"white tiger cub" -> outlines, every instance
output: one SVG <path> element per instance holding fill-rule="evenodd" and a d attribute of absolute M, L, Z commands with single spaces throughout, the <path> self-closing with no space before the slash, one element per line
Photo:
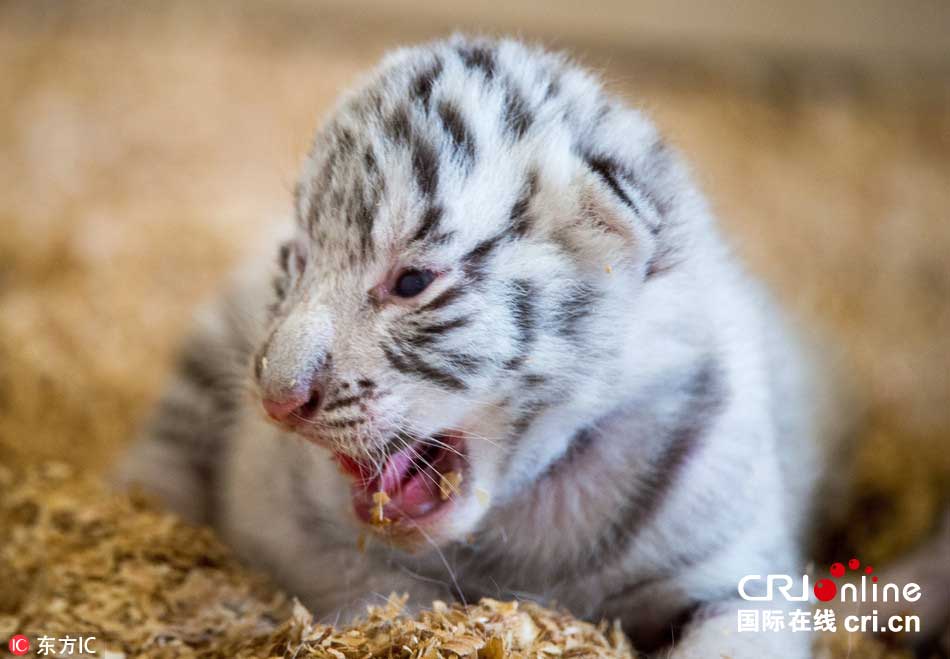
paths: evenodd
<path fill-rule="evenodd" d="M 247 275 L 204 317 L 186 346 L 173 384 L 123 466 L 126 481 L 141 481 L 190 518 L 213 523 L 245 557 L 266 568 L 321 616 L 350 615 L 382 594 L 407 590 L 418 606 L 434 598 L 529 597 L 559 604 L 586 618 L 619 618 L 640 651 L 672 646 L 672 657 L 809 657 L 808 634 L 737 632 L 738 583 L 743 574 L 802 573 L 799 530 L 808 509 L 814 474 L 810 397 L 801 362 L 768 298 L 724 245 L 705 202 L 679 160 L 645 117 L 606 94 L 595 79 L 563 58 L 518 43 L 454 38 L 389 54 L 374 75 L 346 97 L 316 139 L 295 193 L 296 235 L 280 248 L 280 273 Z M 364 532 L 375 538 L 362 553 L 356 545 Z"/>

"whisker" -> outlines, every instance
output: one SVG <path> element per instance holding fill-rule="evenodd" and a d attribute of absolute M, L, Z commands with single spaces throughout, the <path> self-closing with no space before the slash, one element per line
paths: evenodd
<path fill-rule="evenodd" d="M 468 457 L 450 445 L 434 437 L 428 437 L 419 440 L 419 443 L 424 445 L 437 447 L 438 448 L 452 453 L 467 461 Z"/>
<path fill-rule="evenodd" d="M 467 602 L 463 592 L 460 587 L 455 573 L 441 548 L 433 541 L 430 535 L 426 532 L 424 528 L 409 517 L 404 517 L 404 520 L 411 524 L 425 539 L 433 548 L 439 557 L 449 576 L 461 603 L 467 607 Z"/>
<path fill-rule="evenodd" d="M 400 570 L 401 571 L 408 576 L 419 581 L 434 584 L 441 586 L 446 586 L 449 584 L 442 580 L 415 572 L 403 564 L 397 563 Z"/>
<path fill-rule="evenodd" d="M 419 452 L 402 438 L 396 438 L 401 442 L 405 449 L 411 452 L 415 456 L 414 459 L 422 463 L 427 469 L 420 469 L 418 472 L 439 489 L 440 484 L 435 481 L 434 477 L 429 474 L 427 470 L 437 471 L 429 462 L 425 460 Z M 428 493 L 433 494 L 433 490 L 429 487 L 429 483 L 425 483 Z"/>
<path fill-rule="evenodd" d="M 473 431 L 469 429 L 458 428 L 453 426 L 448 426 L 441 429 L 442 432 L 456 432 L 472 438 L 484 441 L 498 448 L 502 447 L 494 440 L 500 440 L 505 439 L 506 435 L 501 435 L 491 438 L 485 435 Z M 423 433 L 415 431 L 411 423 L 404 417 L 398 417 L 395 423 L 401 428 L 407 431 L 417 438 L 424 438 Z"/>

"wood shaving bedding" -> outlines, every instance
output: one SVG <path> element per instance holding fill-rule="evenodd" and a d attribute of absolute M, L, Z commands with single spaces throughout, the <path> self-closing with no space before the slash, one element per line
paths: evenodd
<path fill-rule="evenodd" d="M 452 471 L 441 476 L 439 486 L 441 499 L 445 501 L 459 492 L 460 486 L 463 480 L 463 476 L 460 472 Z"/>
<path fill-rule="evenodd" d="M 370 659 L 378 658 L 423 659 L 529 657 L 540 658 L 631 659 L 634 655 L 618 626 L 594 625 L 530 603 L 504 602 L 487 599 L 469 607 L 439 602 L 412 617 L 404 615 L 406 598 L 392 596 L 384 606 L 370 608 L 364 620 L 340 629 L 314 623 L 308 610 L 271 586 L 265 579 L 242 566 L 208 529 L 193 527 L 162 511 L 144 497 L 113 495 L 98 481 L 61 464 L 48 464 L 15 472 L 0 465 L 0 640 L 16 634 L 60 636 L 81 634 L 95 636 L 97 656 L 162 658 L 173 657 L 225 658 Z M 910 659 L 910 653 L 888 648 L 876 640 L 855 635 L 825 634 L 816 640 L 816 658 Z"/>
<path fill-rule="evenodd" d="M 386 518 L 384 508 L 386 504 L 390 502 L 390 497 L 383 490 L 374 493 L 372 498 L 374 505 L 371 514 L 371 523 L 378 526 L 382 526 L 390 524 L 391 520 Z"/>
<path fill-rule="evenodd" d="M 97 656 L 124 657 L 188 657 L 370 659 L 375 657 L 500 659 L 506 657 L 632 658 L 632 652 L 618 626 L 593 625 L 530 603 L 503 602 L 487 599 L 469 607 L 439 602 L 412 617 L 405 614 L 406 597 L 391 596 L 385 606 L 369 608 L 364 620 L 340 629 L 314 623 L 308 610 L 272 587 L 266 580 L 242 566 L 209 530 L 188 525 L 139 496 L 126 497 L 111 493 L 99 482 L 57 463 L 16 471 L 0 467 L 0 639 L 20 632 L 31 636 L 95 635 Z"/>

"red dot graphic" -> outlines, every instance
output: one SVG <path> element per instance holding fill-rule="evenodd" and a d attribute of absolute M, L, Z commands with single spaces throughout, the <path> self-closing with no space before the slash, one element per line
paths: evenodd
<path fill-rule="evenodd" d="M 867 574 L 871 574 L 873 571 L 873 567 L 869 565 L 867 567 L 866 565 L 865 572 Z"/>
<path fill-rule="evenodd" d="M 816 597 L 821 601 L 826 602 L 834 598 L 837 592 L 837 586 L 832 580 L 825 578 L 817 582 L 813 589 Z"/>
<path fill-rule="evenodd" d="M 875 583 L 879 582 L 878 581 L 878 577 L 877 576 L 873 576 L 875 577 L 872 577 L 872 581 Z"/>
<path fill-rule="evenodd" d="M 853 570 L 857 570 L 860 566 L 860 562 L 857 558 L 853 558 L 849 560 L 848 565 L 849 569 Z"/>
<path fill-rule="evenodd" d="M 831 565 L 830 570 L 832 577 L 837 578 L 842 577 L 845 573 L 845 568 L 843 564 L 838 562 Z"/>

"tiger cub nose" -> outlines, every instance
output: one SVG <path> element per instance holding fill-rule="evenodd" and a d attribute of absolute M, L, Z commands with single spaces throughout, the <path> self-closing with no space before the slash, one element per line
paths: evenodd
<path fill-rule="evenodd" d="M 275 398 L 266 397 L 262 399 L 262 405 L 265 411 L 273 420 L 286 425 L 294 425 L 298 422 L 311 420 L 319 409 L 322 398 L 319 386 L 313 386 L 299 393 L 295 392 Z"/>

